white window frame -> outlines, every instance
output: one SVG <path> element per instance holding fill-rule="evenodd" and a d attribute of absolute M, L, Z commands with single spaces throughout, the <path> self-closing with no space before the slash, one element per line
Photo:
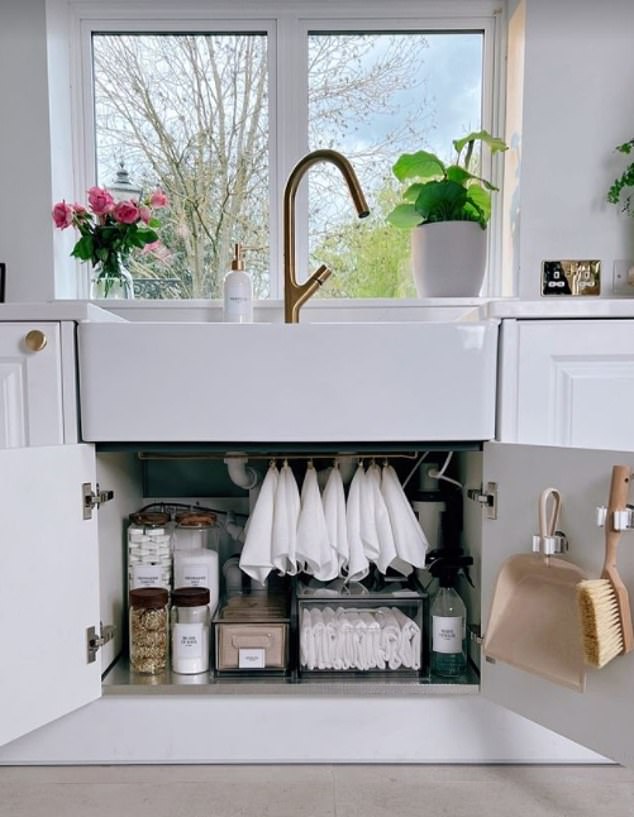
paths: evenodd
<path fill-rule="evenodd" d="M 70 66 L 73 179 L 68 181 L 77 201 L 83 201 L 86 189 L 95 183 L 95 131 L 91 42 L 93 33 L 140 32 L 231 32 L 250 31 L 267 34 L 269 81 L 270 300 L 282 298 L 282 230 L 281 207 L 283 189 L 293 164 L 308 150 L 307 52 L 309 31 L 483 31 L 482 126 L 495 134 L 504 134 L 504 86 L 505 12 L 495 0 L 348 0 L 242 0 L 239 7 L 226 0 L 187 0 L 180 6 L 176 0 L 141 0 L 123 5 L 107 0 L 67 0 Z M 503 197 L 499 194 L 489 230 L 489 261 L 485 296 L 508 294 L 501 267 Z M 495 185 L 501 188 L 502 164 L 498 156 L 484 168 Z M 76 275 L 79 285 L 78 297 L 87 297 L 88 273 Z M 304 254 L 308 236 L 300 230 L 298 225 L 298 258 Z M 393 304 L 394 299 L 372 299 Z M 367 305 L 369 299 L 360 299 L 356 303 Z M 60 0 L 48 0 L 49 4 L 59 4 Z"/>

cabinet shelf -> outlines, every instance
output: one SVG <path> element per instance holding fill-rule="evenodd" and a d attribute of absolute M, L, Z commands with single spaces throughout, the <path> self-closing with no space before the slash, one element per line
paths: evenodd
<path fill-rule="evenodd" d="M 127 695 L 215 695 L 266 696 L 275 695 L 307 697 L 361 697 L 384 696 L 388 691 L 390 696 L 399 697 L 438 695 L 475 695 L 479 693 L 479 678 L 475 668 L 469 667 L 465 675 L 454 681 L 436 679 L 411 679 L 380 677 L 339 680 L 330 677 L 308 678 L 299 680 L 293 677 L 268 676 L 256 677 L 231 677 L 215 678 L 210 672 L 192 676 L 180 675 L 169 671 L 158 676 L 145 676 L 131 672 L 127 658 L 120 658 L 103 679 L 103 692 L 104 696 Z"/>

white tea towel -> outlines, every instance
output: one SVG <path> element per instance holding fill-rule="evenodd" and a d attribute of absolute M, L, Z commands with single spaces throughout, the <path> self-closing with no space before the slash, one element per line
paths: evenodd
<path fill-rule="evenodd" d="M 311 670 L 315 668 L 315 653 L 314 640 L 312 626 L 312 617 L 310 608 L 303 608 L 301 617 L 300 636 L 300 664 Z"/>
<path fill-rule="evenodd" d="M 414 567 L 425 567 L 425 557 L 428 547 L 428 542 L 405 494 L 393 467 L 387 464 L 383 467 L 381 489 L 389 514 L 397 555 L 400 560 Z"/>
<path fill-rule="evenodd" d="M 361 482 L 361 502 L 360 525 L 360 534 L 363 545 L 364 553 L 370 563 L 377 563 L 380 553 L 380 547 L 378 533 L 376 523 L 376 504 L 375 499 L 376 495 L 374 481 L 370 473 L 372 465 L 363 475 Z"/>
<path fill-rule="evenodd" d="M 368 575 L 369 569 L 369 563 L 364 551 L 363 542 L 361 536 L 362 484 L 365 479 L 364 466 L 360 463 L 350 484 L 346 510 L 347 535 L 349 550 L 348 572 L 347 577 L 348 581 L 360 581 Z"/>
<path fill-rule="evenodd" d="M 304 564 L 304 570 L 322 581 L 330 581 L 337 577 L 339 572 L 339 566 L 336 552 L 331 545 L 315 468 L 310 464 L 306 471 L 301 493 L 301 506 L 297 528 L 297 545 L 296 552 L 298 565 Z"/>
<path fill-rule="evenodd" d="M 262 483 L 259 494 L 247 525 L 244 546 L 240 557 L 239 566 L 248 575 L 257 582 L 264 583 L 273 566 L 272 561 L 272 536 L 274 499 L 279 476 L 275 464 L 271 464 Z"/>
<path fill-rule="evenodd" d="M 401 629 L 401 658 L 404 666 L 416 670 L 420 669 L 421 663 L 421 634 L 419 626 L 399 609 L 394 607 L 392 612 L 398 623 Z"/>
<path fill-rule="evenodd" d="M 379 668 L 380 664 L 379 649 L 380 627 L 371 611 L 360 611 L 359 615 L 365 626 L 365 651 L 366 665 L 368 669 Z"/>
<path fill-rule="evenodd" d="M 373 463 L 368 470 L 366 476 L 367 483 L 374 496 L 373 501 L 375 520 L 375 526 L 377 533 L 379 545 L 379 551 L 376 564 L 380 572 L 385 574 L 389 567 L 406 576 L 412 571 L 412 567 L 398 558 L 388 510 L 381 491 L 381 470 L 379 466 Z"/>
<path fill-rule="evenodd" d="M 376 610 L 376 617 L 381 629 L 380 637 L 381 655 L 391 670 L 395 670 L 400 668 L 401 664 L 400 650 L 401 646 L 401 630 L 395 617 L 392 611 L 388 608 L 383 607 Z"/>
<path fill-rule="evenodd" d="M 297 530 L 300 507 L 300 499 L 299 492 L 295 478 L 289 465 L 285 462 L 280 471 L 275 495 L 272 532 L 272 565 L 282 574 L 295 575 L 297 571 Z"/>
<path fill-rule="evenodd" d="M 331 470 L 325 486 L 322 498 L 326 523 L 331 547 L 335 551 L 338 562 L 338 572 L 348 571 L 349 551 L 346 520 L 346 509 L 344 487 L 339 467 L 335 465 Z"/>

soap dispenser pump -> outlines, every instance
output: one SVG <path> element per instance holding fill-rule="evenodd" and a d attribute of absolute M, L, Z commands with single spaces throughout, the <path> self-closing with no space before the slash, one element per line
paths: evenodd
<path fill-rule="evenodd" d="M 234 247 L 234 254 L 231 264 L 231 269 L 224 278 L 224 322 L 251 323 L 253 319 L 252 284 L 250 274 L 244 270 L 243 249 L 240 243 L 236 243 Z"/>

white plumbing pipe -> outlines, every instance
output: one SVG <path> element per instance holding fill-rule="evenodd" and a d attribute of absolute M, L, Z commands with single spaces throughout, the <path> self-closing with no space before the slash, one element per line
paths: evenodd
<path fill-rule="evenodd" d="M 247 456 L 235 455 L 225 457 L 224 462 L 227 466 L 229 476 L 234 484 L 246 490 L 251 490 L 259 483 L 259 475 L 255 470 L 247 465 L 248 460 Z"/>

